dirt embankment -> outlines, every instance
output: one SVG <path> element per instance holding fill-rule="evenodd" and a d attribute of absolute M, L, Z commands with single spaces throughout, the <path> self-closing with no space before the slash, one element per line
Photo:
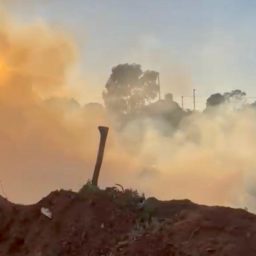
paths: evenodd
<path fill-rule="evenodd" d="M 29 206 L 15 205 L 0 197 L 0 256 L 13 255 L 26 256 L 95 256 L 136 255 L 141 256 L 145 255 L 196 256 L 212 255 L 227 256 L 256 255 L 256 216 L 243 210 L 220 207 L 209 207 L 194 204 L 188 200 L 178 201 L 174 200 L 162 202 L 152 198 L 145 201 L 135 193 L 131 191 L 125 191 L 121 192 L 114 189 L 108 189 L 104 191 L 87 189 L 80 193 L 76 193 L 62 190 L 53 192 L 36 204 Z M 51 215 L 48 216 L 42 213 L 42 208 L 47 209 Z"/>

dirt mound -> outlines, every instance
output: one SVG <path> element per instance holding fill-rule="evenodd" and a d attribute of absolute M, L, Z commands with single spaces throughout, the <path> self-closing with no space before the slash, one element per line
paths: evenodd
<path fill-rule="evenodd" d="M 188 200 L 161 202 L 152 197 L 146 200 L 131 190 L 119 191 L 112 188 L 102 191 L 102 190 L 88 188 L 78 193 L 63 190 L 53 192 L 35 205 L 25 206 L 13 204 L 0 197 L 0 255 L 57 256 L 113 255 L 161 255 L 182 256 L 210 255 L 227 256 L 256 255 L 256 216 L 243 210 L 220 207 L 209 207 L 194 204 Z"/>

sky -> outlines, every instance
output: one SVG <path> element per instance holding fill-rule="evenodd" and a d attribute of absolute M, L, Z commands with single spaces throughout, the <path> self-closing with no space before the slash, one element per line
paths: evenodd
<path fill-rule="evenodd" d="M 255 67 L 256 61 L 255 27 L 256 21 L 256 2 L 251 0 L 139 0 L 122 1 L 118 0 L 33 0 L 0 0 L 5 2 L 11 15 L 20 22 L 29 22 L 42 21 L 67 32 L 71 34 L 79 50 L 79 67 L 86 85 L 86 89 L 82 90 L 80 100 L 89 101 L 101 101 L 102 91 L 113 66 L 122 63 L 140 63 L 143 69 L 152 69 L 160 72 L 161 84 L 163 93 L 172 92 L 178 102 L 182 95 L 191 97 L 193 88 L 196 88 L 198 105 L 202 105 L 210 94 L 217 92 L 223 92 L 238 88 L 246 91 L 249 97 L 256 97 L 256 89 L 255 85 L 256 77 Z M 192 107 L 192 98 L 185 98 L 185 107 Z"/>

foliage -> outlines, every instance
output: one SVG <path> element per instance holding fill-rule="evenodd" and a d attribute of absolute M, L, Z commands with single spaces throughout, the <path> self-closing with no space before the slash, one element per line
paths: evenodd
<path fill-rule="evenodd" d="M 238 89 L 237 90 L 233 90 L 229 92 L 225 92 L 224 94 L 217 93 L 213 94 L 207 99 L 206 106 L 206 108 L 219 106 L 225 103 L 235 109 L 238 109 L 245 105 L 245 99 L 246 93 Z"/>
<path fill-rule="evenodd" d="M 79 195 L 84 195 L 88 193 L 89 192 L 97 192 L 101 190 L 96 186 L 92 184 L 91 180 L 88 180 L 86 184 L 84 185 L 83 186 L 79 191 L 79 193 L 78 191 Z"/>
<path fill-rule="evenodd" d="M 140 65 L 136 64 L 126 64 L 128 63 L 118 65 L 112 68 L 112 72 L 107 82 L 105 87 L 106 89 L 103 94 L 103 98 L 107 109 L 117 114 L 122 115 L 126 114 L 139 112 L 145 105 L 155 100 L 158 95 L 159 91 L 158 76 L 158 72 L 148 70 L 143 72 Z"/>
<path fill-rule="evenodd" d="M 225 102 L 225 98 L 222 94 L 218 93 L 214 93 L 216 94 L 212 94 L 207 100 L 206 105 L 208 107 L 212 107 L 217 106 L 224 103 Z"/>
<path fill-rule="evenodd" d="M 114 200 L 114 202 L 122 208 L 126 208 L 127 207 L 137 209 L 139 204 L 145 200 L 145 198 L 144 194 L 140 195 L 137 190 L 127 189 L 121 190 L 121 191 L 116 187 L 112 187 L 106 189 L 107 194 Z"/>

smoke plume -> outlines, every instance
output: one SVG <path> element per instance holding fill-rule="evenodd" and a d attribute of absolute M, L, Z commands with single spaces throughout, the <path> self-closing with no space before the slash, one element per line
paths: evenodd
<path fill-rule="evenodd" d="M 233 111 L 223 106 L 211 112 L 193 114 L 184 118 L 178 129 L 169 136 L 164 136 L 160 131 L 168 128 L 164 122 L 142 119 L 131 122 L 121 131 L 116 131 L 109 116 L 101 105 L 95 103 L 82 106 L 75 100 L 68 86 L 69 77 L 78 56 L 75 44 L 69 36 L 60 31 L 53 30 L 41 23 L 30 25 L 16 25 L 5 13 L 0 20 L 0 116 L 1 120 L 0 133 L 0 178 L 5 192 L 10 200 L 21 203 L 32 203 L 54 189 L 61 188 L 77 190 L 92 176 L 98 143 L 97 125 L 109 125 L 110 130 L 105 157 L 99 182 L 102 187 L 120 183 L 124 186 L 135 188 L 149 196 L 155 196 L 162 199 L 187 198 L 200 203 L 227 205 L 241 207 L 247 206 L 251 210 L 255 210 L 255 171 L 256 167 L 255 148 L 255 140 L 256 116 L 254 110 L 248 109 Z"/>

